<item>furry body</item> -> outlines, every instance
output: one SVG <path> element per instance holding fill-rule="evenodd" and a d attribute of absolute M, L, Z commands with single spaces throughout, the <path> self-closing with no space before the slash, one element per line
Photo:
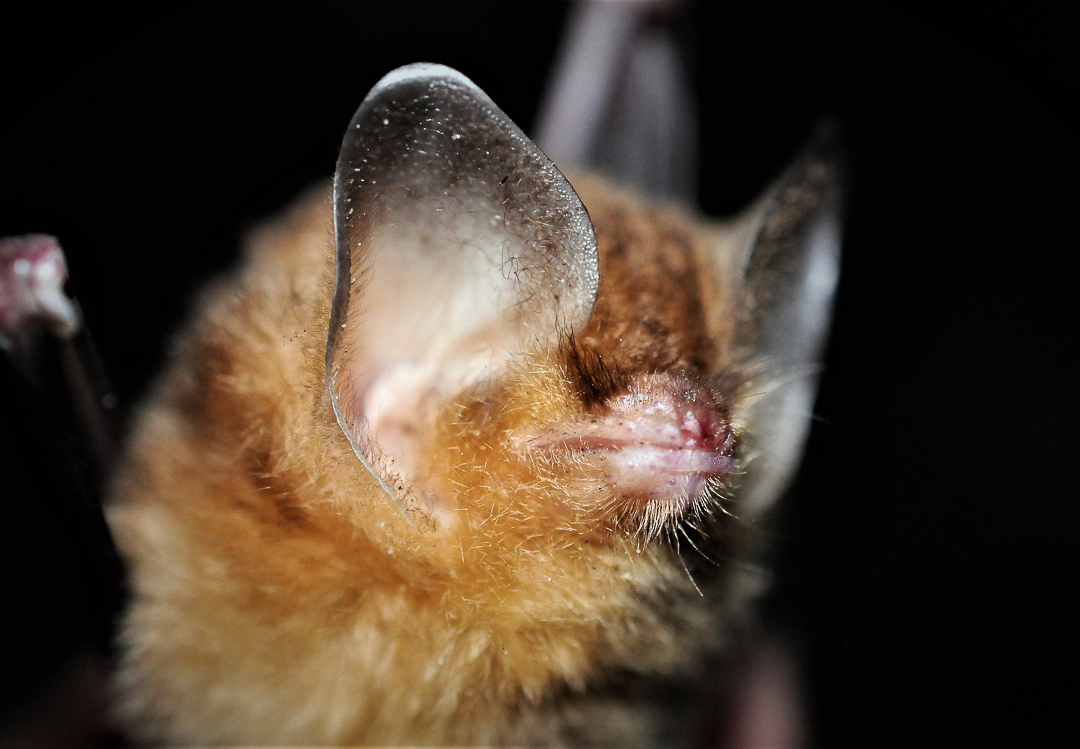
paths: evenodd
<path fill-rule="evenodd" d="M 208 292 L 201 313 L 138 423 L 110 517 L 121 546 L 133 564 L 136 597 L 123 635 L 128 654 L 120 675 L 124 715 L 146 739 L 349 743 L 400 740 L 448 742 L 503 741 L 530 735 L 552 742 L 576 734 L 585 715 L 637 742 L 646 717 L 623 703 L 581 697 L 616 673 L 691 679 L 726 634 L 716 623 L 721 614 L 738 618 L 746 581 L 735 580 L 735 569 L 708 573 L 716 590 L 700 597 L 671 546 L 658 543 L 639 550 L 633 540 L 552 500 L 535 476 L 507 475 L 506 458 L 467 439 L 444 446 L 444 453 L 474 452 L 457 463 L 465 522 L 451 535 L 417 532 L 376 487 L 332 418 L 322 359 L 333 266 L 328 197 L 321 190 L 255 236 L 239 275 Z M 586 194 L 607 272 L 599 298 L 603 324 L 582 336 L 603 353 L 629 337 L 637 341 L 623 366 L 708 356 L 700 333 L 705 301 L 696 247 L 704 231 L 677 214 L 644 207 L 598 185 Z M 548 362 L 536 361 L 499 394 L 497 433 L 583 405 L 556 353 Z M 621 312 L 648 305 L 658 317 L 620 319 Z M 522 409 L 513 405 L 514 390 L 539 391 Z M 666 327 L 662 339 L 644 327 Z"/>

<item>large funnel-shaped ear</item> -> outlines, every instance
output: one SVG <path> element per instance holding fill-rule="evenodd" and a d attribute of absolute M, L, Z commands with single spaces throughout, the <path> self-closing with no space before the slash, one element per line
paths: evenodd
<path fill-rule="evenodd" d="M 417 502 L 401 429 L 379 431 L 376 411 L 396 408 L 399 415 L 381 422 L 401 425 L 400 414 L 421 391 L 447 390 L 479 377 L 518 352 L 554 343 L 559 333 L 581 328 L 590 316 L 599 282 L 596 242 L 589 216 L 573 189 L 547 157 L 466 77 L 444 65 L 414 64 L 389 73 L 368 93 L 349 126 L 338 161 L 334 191 L 337 273 L 327 350 L 328 375 L 337 418 L 359 457 L 406 512 Z M 378 397 L 367 397 L 375 384 Z"/>
<path fill-rule="evenodd" d="M 839 271 L 842 197 L 842 159 L 835 125 L 822 124 L 809 145 L 775 184 L 738 220 L 722 272 L 721 287 L 731 290 L 725 315 L 734 314 L 736 321 L 729 349 L 733 357 L 746 365 L 752 376 L 748 391 L 739 408 L 748 452 L 742 499 L 750 516 L 770 506 L 786 489 L 798 466 L 810 424 Z"/>

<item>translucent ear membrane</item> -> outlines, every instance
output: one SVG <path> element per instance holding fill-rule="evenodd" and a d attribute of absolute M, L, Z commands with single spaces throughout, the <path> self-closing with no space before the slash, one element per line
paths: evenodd
<path fill-rule="evenodd" d="M 425 391 L 456 388 L 494 373 L 516 354 L 554 344 L 560 334 L 581 329 L 591 314 L 599 282 L 596 241 L 588 214 L 571 186 L 553 164 L 469 79 L 441 65 L 415 64 L 391 72 L 373 88 L 355 114 L 344 139 L 336 171 L 334 193 L 337 272 L 327 351 L 328 376 L 337 419 L 361 461 L 415 523 L 426 503 L 416 483 L 408 442 L 410 409 L 422 408 Z"/>
<path fill-rule="evenodd" d="M 752 213 L 752 230 L 746 252 L 745 297 L 753 314 L 745 313 L 734 344 L 751 361 L 761 362 L 764 395 L 746 401 L 742 418 L 757 447 L 759 456 L 748 463 L 743 483 L 741 501 L 752 515 L 763 511 L 779 499 L 795 473 L 808 434 L 823 351 L 828 332 L 840 264 L 844 158 L 837 128 L 827 122 L 821 124 L 808 146 L 766 194 Z"/>

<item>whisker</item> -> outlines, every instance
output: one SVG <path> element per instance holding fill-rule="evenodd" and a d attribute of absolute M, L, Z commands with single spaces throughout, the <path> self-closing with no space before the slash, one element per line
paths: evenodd
<path fill-rule="evenodd" d="M 717 567 L 721 566 L 719 563 L 712 559 L 709 555 L 705 553 L 697 546 L 686 532 L 685 529 L 682 529 L 683 534 L 686 539 L 698 554 L 707 561 Z M 704 536 L 704 532 L 696 528 L 693 528 Z"/>
<path fill-rule="evenodd" d="M 703 593 L 692 576 L 680 551 L 677 532 L 675 538 L 675 553 L 693 587 L 698 593 L 700 597 L 705 598 Z"/>

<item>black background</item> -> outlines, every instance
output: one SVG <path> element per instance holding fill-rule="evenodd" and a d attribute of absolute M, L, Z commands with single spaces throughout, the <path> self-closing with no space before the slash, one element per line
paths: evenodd
<path fill-rule="evenodd" d="M 820 114 L 832 114 L 846 126 L 853 172 L 836 323 L 807 460 L 777 533 L 779 583 L 770 610 L 800 645 L 814 742 L 823 747 L 898 745 L 933 741 L 957 745 L 1040 744 L 1077 734 L 1078 523 L 1075 277 L 1077 166 L 1075 27 L 1062 5 L 908 4 L 697 12 L 685 40 L 702 112 L 701 208 L 714 215 L 731 214 L 754 196 L 798 149 Z M 74 284 L 124 405 L 131 406 L 163 361 L 169 336 L 181 322 L 198 284 L 233 263 L 244 230 L 332 171 L 344 126 L 370 86 L 392 67 L 420 60 L 447 63 L 468 75 L 529 133 L 566 12 L 560 4 L 408 2 L 346 5 L 307 2 L 287 12 L 211 3 L 137 12 L 37 10 L 3 29 L 0 153 L 0 236 L 39 230 L 58 235 L 68 253 Z M 1 423 L 3 640 L 3 714 L 16 715 L 87 637 L 83 561 L 51 523 L 49 498 L 11 421 Z"/>

